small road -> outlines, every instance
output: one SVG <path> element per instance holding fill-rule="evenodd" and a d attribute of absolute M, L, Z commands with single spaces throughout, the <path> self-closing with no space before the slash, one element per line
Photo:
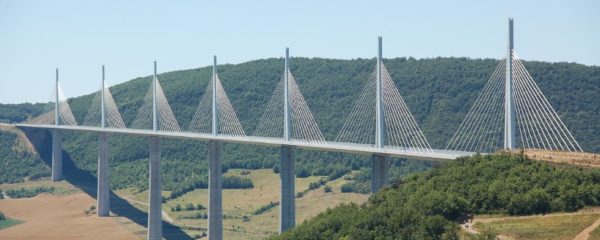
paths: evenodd
<path fill-rule="evenodd" d="M 599 218 L 591 225 L 578 234 L 574 239 L 575 240 L 586 240 L 590 237 L 590 233 L 600 226 L 600 218 Z"/>

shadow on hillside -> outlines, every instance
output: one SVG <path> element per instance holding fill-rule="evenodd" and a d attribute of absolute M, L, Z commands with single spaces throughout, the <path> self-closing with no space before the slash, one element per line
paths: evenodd
<path fill-rule="evenodd" d="M 68 152 L 63 150 L 63 175 L 64 179 L 90 196 L 96 199 L 97 191 L 97 178 L 87 171 L 81 170 L 76 167 Z M 147 227 L 147 213 L 136 208 L 131 204 L 111 191 L 110 198 L 111 212 L 120 216 L 126 217 L 141 226 Z M 43 161 L 49 166 L 51 166 L 51 147 L 52 145 L 50 132 L 46 130 L 23 128 L 22 130 L 33 145 Z M 162 221 L 163 231 L 163 238 L 168 240 L 193 239 L 189 236 L 180 228 L 168 222 Z"/>

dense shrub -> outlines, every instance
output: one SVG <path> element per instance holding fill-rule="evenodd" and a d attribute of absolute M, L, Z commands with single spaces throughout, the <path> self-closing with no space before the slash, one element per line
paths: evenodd
<path fill-rule="evenodd" d="M 313 190 L 318 188 L 325 184 L 328 181 L 324 179 L 321 179 L 315 182 L 311 182 L 309 185 L 309 190 Z"/>
<path fill-rule="evenodd" d="M 267 204 L 260 207 L 254 211 L 254 215 L 258 215 L 263 213 L 279 205 L 279 202 L 274 202 L 272 201 Z"/>
<path fill-rule="evenodd" d="M 457 226 L 455 222 L 474 214 L 506 212 L 513 215 L 532 214 L 560 211 L 573 211 L 586 206 L 600 206 L 600 169 L 586 169 L 565 165 L 558 166 L 529 160 L 521 155 L 501 154 L 483 157 L 479 155 L 467 158 L 462 158 L 448 164 L 423 173 L 415 174 L 372 196 L 367 204 L 360 206 L 351 204 L 337 207 L 329 210 L 285 233 L 272 239 L 457 239 Z"/>
<path fill-rule="evenodd" d="M 172 212 L 187 211 L 202 210 L 206 209 L 202 204 L 198 204 L 194 205 L 195 204 L 189 203 L 185 204 L 185 207 L 182 207 L 178 202 L 175 206 L 171 206 L 171 208 L 170 208 Z"/>
<path fill-rule="evenodd" d="M 306 168 L 300 167 L 302 168 L 296 168 L 296 177 L 301 178 L 305 178 L 310 176 L 311 175 L 310 170 L 309 172 Z"/>
<path fill-rule="evenodd" d="M 14 198 L 28 198 L 33 197 L 41 193 L 48 192 L 52 192 L 56 189 L 53 187 L 47 187 L 41 186 L 43 187 L 30 188 L 10 189 L 5 191 L 5 192 L 9 197 Z"/>
<path fill-rule="evenodd" d="M 207 219 L 208 217 L 206 213 L 187 213 L 180 215 L 179 219 Z"/>
<path fill-rule="evenodd" d="M 251 179 L 250 178 L 234 176 L 226 176 L 222 178 L 222 185 L 224 189 L 249 189 L 254 187 L 254 186 Z"/>

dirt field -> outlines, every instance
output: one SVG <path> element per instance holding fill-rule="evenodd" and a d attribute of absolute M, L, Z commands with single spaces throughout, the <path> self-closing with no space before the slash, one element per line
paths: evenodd
<path fill-rule="evenodd" d="M 566 163 L 576 165 L 588 166 L 593 167 L 600 167 L 600 154 L 589 153 L 581 152 L 567 152 L 544 150 L 525 150 L 525 154 L 529 157 L 533 159 L 552 162 L 561 163 Z"/>
<path fill-rule="evenodd" d="M 0 210 L 10 217 L 25 221 L 26 222 L 6 229 L 0 230 L 0 239 L 7 240 L 12 240 L 45 239 L 49 240 L 56 239 L 136 239 L 140 238 L 117 222 L 118 217 L 100 218 L 94 215 L 86 216 L 83 211 L 96 203 L 94 199 L 83 193 L 74 193 L 76 194 L 57 196 L 58 195 L 41 194 L 35 197 L 27 199 L 14 199 L 0 200 Z"/>

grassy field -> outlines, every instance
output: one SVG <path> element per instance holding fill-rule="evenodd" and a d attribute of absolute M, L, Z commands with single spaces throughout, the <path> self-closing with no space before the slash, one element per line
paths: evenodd
<path fill-rule="evenodd" d="M 6 220 L 2 221 L 0 221 L 0 230 L 3 229 L 17 225 L 22 223 L 24 222 L 16 219 L 13 219 L 6 217 Z"/>
<path fill-rule="evenodd" d="M 590 240 L 600 240 L 600 227 L 598 227 L 593 231 L 592 231 L 589 238 L 587 239 Z"/>
<path fill-rule="evenodd" d="M 273 173 L 271 169 L 254 170 L 242 176 L 242 169 L 230 169 L 225 175 L 236 175 L 251 178 L 254 185 L 254 189 L 223 189 L 224 239 L 260 239 L 278 232 L 279 207 L 275 206 L 260 214 L 254 214 L 255 210 L 270 203 L 279 201 L 280 184 L 279 175 Z M 324 186 L 307 192 L 303 197 L 296 199 L 296 221 L 299 223 L 327 209 L 342 203 L 362 203 L 368 199 L 368 195 L 351 193 L 341 193 L 340 186 L 347 181 L 342 178 L 326 183 L 333 191 L 325 193 Z M 197 189 L 162 205 L 163 211 L 179 225 L 184 226 L 189 235 L 201 234 L 207 226 L 207 219 L 190 219 L 185 217 L 190 215 L 207 213 L 207 210 L 198 210 L 174 212 L 170 209 L 178 204 L 184 206 L 189 203 L 195 205 L 199 204 L 208 207 L 208 189 Z M 296 178 L 296 193 L 307 190 L 311 182 L 317 182 L 321 177 L 312 176 L 307 178 Z M 142 202 L 147 202 L 147 192 L 135 193 L 129 190 L 122 190 L 117 192 L 122 197 Z M 133 204 L 144 211 L 148 208 L 140 204 Z M 190 227 L 202 229 L 200 230 L 190 230 Z M 162 193 L 166 196 L 167 192 Z"/>
<path fill-rule="evenodd" d="M 253 189 L 223 189 L 224 239 L 260 239 L 277 233 L 279 221 L 279 206 L 276 205 L 259 214 L 255 214 L 256 210 L 273 202 L 279 202 L 280 182 L 279 175 L 273 173 L 272 169 L 264 169 L 248 171 L 243 175 L 244 170 L 238 169 L 231 169 L 224 175 L 229 176 L 234 175 L 251 178 L 254 185 Z M 348 181 L 342 177 L 325 184 L 331 187 L 331 192 L 325 193 L 324 186 L 308 191 L 310 183 L 317 182 L 324 177 L 311 176 L 306 178 L 296 178 L 295 193 L 306 192 L 303 196 L 296 199 L 296 220 L 298 224 L 305 220 L 314 216 L 327 209 L 343 203 L 362 203 L 366 201 L 369 195 L 352 193 L 341 193 L 341 185 Z M 195 205 L 200 204 L 208 208 L 208 189 L 198 189 L 162 204 L 163 212 L 187 233 L 191 236 L 201 235 L 206 232 L 207 224 L 207 219 L 189 219 L 191 215 L 207 213 L 207 209 L 175 212 L 170 209 L 178 204 L 183 207 L 189 203 Z M 65 181 L 53 182 L 49 180 L 42 180 L 12 184 L 0 184 L 0 189 L 6 190 L 10 189 L 33 188 L 43 186 L 56 188 L 52 195 L 68 195 L 82 191 Z M 132 189 L 123 189 L 115 192 L 121 197 L 131 202 L 136 208 L 147 211 L 148 191 L 139 192 Z M 133 232 L 139 232 L 140 237 L 144 235 L 143 227 L 128 221 L 119 221 L 123 226 Z M 169 191 L 162 191 L 164 197 L 170 195 Z"/>
<path fill-rule="evenodd" d="M 505 236 L 511 239 L 547 240 L 572 239 L 583 230 L 589 226 L 600 217 L 600 213 L 582 214 L 576 213 L 574 214 L 558 214 L 550 216 L 522 217 L 513 217 L 501 218 L 498 220 L 482 218 L 475 225 L 476 229 L 490 228 L 501 236 Z"/>
<path fill-rule="evenodd" d="M 53 195 L 67 195 L 81 191 L 66 181 L 53 182 L 48 179 L 43 179 L 45 180 L 31 181 L 24 182 L 18 183 L 4 184 L 0 184 L 0 187 L 3 191 L 11 189 L 19 189 L 23 188 L 26 189 L 30 189 L 40 187 L 54 187 Z"/>

